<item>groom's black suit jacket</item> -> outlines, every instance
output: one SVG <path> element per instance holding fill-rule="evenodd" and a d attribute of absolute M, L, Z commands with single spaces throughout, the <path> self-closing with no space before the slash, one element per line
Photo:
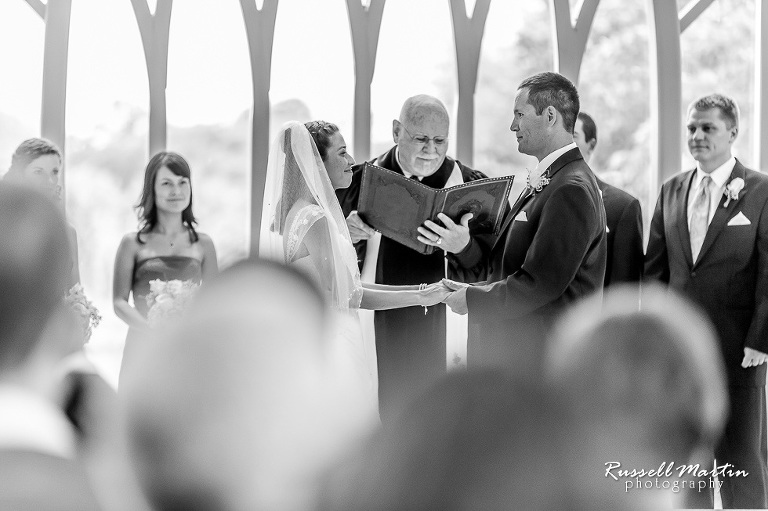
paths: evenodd
<path fill-rule="evenodd" d="M 467 301 L 470 325 L 470 339 L 468 347 L 468 361 L 470 365 L 509 365 L 517 371 L 537 376 L 544 351 L 544 337 L 556 315 L 567 305 L 586 295 L 602 291 L 606 262 L 606 217 L 595 176 L 583 159 L 579 150 L 575 148 L 558 157 L 549 168 L 550 183 L 533 196 L 521 196 L 506 216 L 499 236 L 486 263 L 489 277 L 485 285 L 467 288 Z"/>

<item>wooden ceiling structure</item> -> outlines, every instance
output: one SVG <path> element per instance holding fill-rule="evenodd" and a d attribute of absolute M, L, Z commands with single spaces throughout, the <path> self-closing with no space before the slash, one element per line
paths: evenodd
<path fill-rule="evenodd" d="M 681 35 L 715 0 L 692 0 L 679 12 L 675 0 L 645 0 L 648 12 L 650 54 L 651 156 L 651 197 L 649 203 L 653 203 L 661 182 L 680 171 L 682 146 Z M 241 6 L 250 54 L 253 97 L 251 143 L 251 249 L 257 248 L 269 142 L 269 97 L 272 51 L 279 0 L 263 0 L 260 6 L 253 0 L 238 0 Z M 40 133 L 65 148 L 66 90 L 69 30 L 72 0 L 26 0 L 45 24 L 42 106 Z M 476 0 L 471 15 L 467 11 L 465 0 L 446 0 L 450 4 L 458 75 L 457 158 L 471 166 L 474 153 L 474 101 L 483 35 L 491 0 Z M 354 154 L 368 157 L 371 146 L 371 90 L 385 0 L 345 0 L 352 38 L 355 76 L 354 117 Z M 143 45 L 150 91 L 149 98 L 150 125 L 148 146 L 150 155 L 165 148 L 167 138 L 166 93 L 169 34 L 173 0 L 157 0 L 153 13 L 145 0 L 131 0 Z M 572 10 L 569 0 L 549 0 L 555 69 L 578 84 L 579 74 L 593 20 L 600 0 L 583 0 Z M 757 0 L 755 22 L 755 142 L 754 166 L 764 171 L 768 168 L 768 8 Z"/>

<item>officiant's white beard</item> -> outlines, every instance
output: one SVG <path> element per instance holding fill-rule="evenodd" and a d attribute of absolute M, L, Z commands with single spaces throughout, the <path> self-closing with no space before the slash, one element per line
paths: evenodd
<path fill-rule="evenodd" d="M 443 164 L 445 157 L 438 154 L 433 155 L 417 156 L 414 159 L 415 165 L 410 165 L 402 160 L 399 147 L 396 150 L 396 157 L 397 161 L 404 173 L 421 177 L 426 177 L 435 173 Z"/>

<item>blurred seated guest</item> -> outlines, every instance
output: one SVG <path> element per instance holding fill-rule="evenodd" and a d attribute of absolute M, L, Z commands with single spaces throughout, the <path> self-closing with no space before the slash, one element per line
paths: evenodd
<path fill-rule="evenodd" d="M 642 214 L 639 200 L 628 193 L 603 181 L 595 174 L 596 179 L 603 198 L 606 215 L 607 247 L 607 260 L 604 286 L 625 282 L 636 282 L 638 286 L 643 274 L 644 260 Z M 584 112 L 579 112 L 574 129 L 573 138 L 580 150 L 585 161 L 589 163 L 597 145 L 597 126 L 590 115 Z"/>
<path fill-rule="evenodd" d="M 71 253 L 64 219 L 50 198 L 28 187 L 5 182 L 0 184 L 0 238 L 6 241 L 0 244 L 0 353 L 0 486 L 0 509 L 29 510 L 86 510 L 99 508 L 81 463 L 76 458 L 76 432 L 57 404 L 61 390 L 56 366 L 65 357 L 81 348 L 82 338 L 78 335 L 75 315 L 61 301 L 71 278 Z"/>
<path fill-rule="evenodd" d="M 574 500 L 591 509 L 658 510 L 677 507 L 685 488 L 673 484 L 690 483 L 691 475 L 675 480 L 680 466 L 701 462 L 722 434 L 727 407 L 727 399 L 723 364 L 717 352 L 714 330 L 706 317 L 687 301 L 652 284 L 643 294 L 642 310 L 638 311 L 636 291 L 633 286 L 618 286 L 607 291 L 604 298 L 592 297 L 571 308 L 555 327 L 550 340 L 547 369 L 550 381 L 563 396 L 575 420 L 570 444 L 573 448 L 574 465 L 568 469 L 573 476 Z M 654 477 L 611 477 L 619 470 L 657 470 L 662 463 L 675 463 L 670 475 L 658 477 L 659 486 L 638 488 L 637 484 L 655 484 Z M 711 464 L 703 464 L 704 470 L 711 470 Z M 611 469 L 612 461 L 621 465 Z"/>
<path fill-rule="evenodd" d="M 78 350 L 61 360 L 54 371 L 62 377 L 57 387 L 60 392 L 57 402 L 74 426 L 79 451 L 85 453 L 95 446 L 96 430 L 103 418 L 102 414 L 115 405 L 115 395 L 108 383 L 100 376 L 92 363 L 86 358 L 84 350 Z M 21 143 L 13 154 L 10 168 L 4 179 L 32 186 L 51 198 L 57 206 L 62 207 L 61 187 L 58 183 L 63 163 L 62 151 L 51 141 L 39 138 L 31 138 Z M 100 318 L 99 312 L 87 298 L 80 284 L 77 237 L 74 227 L 65 221 L 65 232 L 69 242 L 67 260 L 67 293 L 62 295 L 67 306 L 76 312 L 76 324 L 72 333 L 80 339 L 80 346 L 87 342 L 93 328 L 98 325 Z"/>
<path fill-rule="evenodd" d="M 191 175 L 188 163 L 182 156 L 172 152 L 160 152 L 151 158 L 146 166 L 142 194 L 137 208 L 140 220 L 139 231 L 125 234 L 118 248 L 114 267 L 113 290 L 114 312 L 129 325 L 120 372 L 129 364 L 136 343 L 140 342 L 141 333 L 152 326 L 148 318 L 150 308 L 147 298 L 151 292 L 150 282 L 155 279 L 165 282 L 177 280 L 187 284 L 172 296 L 178 297 L 179 302 L 188 295 L 188 291 L 217 272 L 217 261 L 215 247 L 209 236 L 195 229 L 196 220 L 193 213 Z M 133 304 L 128 302 L 132 294 Z"/>
<path fill-rule="evenodd" d="M 561 407 L 556 404 L 540 384 L 512 380 L 499 370 L 484 369 L 475 371 L 450 373 L 413 402 L 409 408 L 386 428 L 382 429 L 361 452 L 329 475 L 321 509 L 338 510 L 438 510 L 446 511 L 523 509 L 527 511 L 566 509 L 563 497 L 563 451 L 559 442 L 561 425 L 565 423 L 560 414 Z"/>
<path fill-rule="evenodd" d="M 363 411 L 348 407 L 343 388 L 336 385 L 328 358 L 330 319 L 324 296 L 306 277 L 294 269 L 271 262 L 248 259 L 229 268 L 203 287 L 187 311 L 188 315 L 170 331 L 137 349 L 137 363 L 126 368 L 124 378 L 124 422 L 129 442 L 131 460 L 144 491 L 156 511 L 173 510 L 305 510 L 314 508 L 317 475 L 347 442 L 363 433 Z"/>
<path fill-rule="evenodd" d="M 53 142 L 40 138 L 31 138 L 21 143 L 13 153 L 10 167 L 4 178 L 9 180 L 22 181 L 38 188 L 51 197 L 57 202 L 61 202 L 61 194 L 62 188 L 58 183 L 63 164 L 62 152 Z M 70 244 L 67 257 L 68 271 L 68 289 L 80 282 L 79 271 L 77 237 L 75 228 L 67 222 L 64 227 Z"/>

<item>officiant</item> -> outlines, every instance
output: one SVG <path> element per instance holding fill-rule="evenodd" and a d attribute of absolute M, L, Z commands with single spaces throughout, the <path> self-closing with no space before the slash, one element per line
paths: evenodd
<path fill-rule="evenodd" d="M 477 281 L 481 276 L 465 269 L 475 267 L 487 254 L 490 242 L 487 238 L 470 236 L 468 226 L 471 214 L 452 220 L 441 214 L 440 221 L 452 227 L 443 238 L 433 230 L 420 228 L 419 242 L 436 245 L 440 249 L 426 256 L 376 232 L 357 215 L 363 164 L 355 166 L 351 187 L 337 191 L 358 255 L 363 281 L 394 285 L 416 285 L 438 281 L 445 276 L 467 282 Z M 413 397 L 446 371 L 446 309 L 444 303 L 429 308 L 413 307 L 375 312 L 375 329 L 378 372 L 380 414 L 384 424 Z M 448 112 L 441 101 L 429 95 L 417 95 L 406 100 L 397 119 L 393 120 L 392 131 L 395 146 L 369 162 L 409 177 L 437 190 L 487 177 L 481 173 L 447 156 L 449 125 Z M 427 225 L 439 230 L 442 226 L 427 222 Z"/>

